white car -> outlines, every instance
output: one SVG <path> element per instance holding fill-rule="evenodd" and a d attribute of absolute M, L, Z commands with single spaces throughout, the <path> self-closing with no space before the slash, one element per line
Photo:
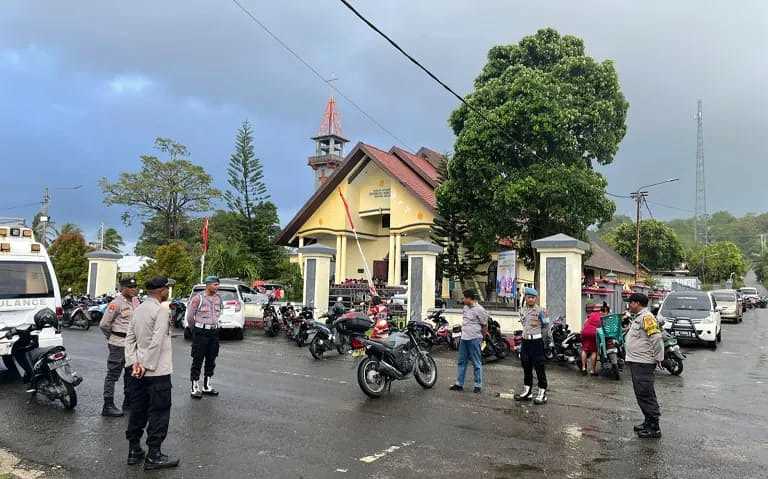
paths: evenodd
<path fill-rule="evenodd" d="M 750 309 L 751 308 L 755 307 L 760 299 L 759 293 L 756 288 L 752 287 L 743 287 L 739 289 L 744 301 Z"/>
<path fill-rule="evenodd" d="M 737 323 L 741 322 L 743 319 L 743 310 L 741 302 L 737 295 L 736 291 L 732 289 L 725 289 L 712 291 L 711 294 L 716 303 L 721 309 L 721 317 L 723 321 L 727 319 Z"/>
<path fill-rule="evenodd" d="M 681 340 L 696 341 L 706 343 L 711 349 L 715 349 L 722 338 L 721 323 L 721 308 L 710 293 L 702 291 L 673 291 L 665 299 L 662 305 L 657 318 L 659 322 L 663 322 L 663 328 Z"/>
<path fill-rule="evenodd" d="M 242 340 L 246 320 L 255 319 L 261 307 L 256 301 L 256 296 L 250 288 L 243 283 L 221 281 L 218 293 L 221 297 L 223 302 L 223 307 L 219 326 L 222 332 L 231 332 L 235 339 Z M 187 311 L 189 311 L 191 300 L 199 294 L 204 294 L 206 284 L 199 284 L 194 287 L 187 304 Z M 186 315 L 182 321 L 185 338 L 190 339 L 191 335 Z"/>

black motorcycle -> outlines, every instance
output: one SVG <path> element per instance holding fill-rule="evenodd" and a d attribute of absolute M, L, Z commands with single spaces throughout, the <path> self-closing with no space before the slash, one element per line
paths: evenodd
<path fill-rule="evenodd" d="M 581 351 L 581 338 L 580 333 L 571 332 L 564 318 L 557 318 L 554 322 L 550 330 L 550 345 L 545 353 L 545 357 L 550 360 L 554 360 L 573 364 L 578 362 Z"/>
<path fill-rule="evenodd" d="M 262 307 L 263 313 L 263 319 L 265 335 L 268 337 L 275 337 L 281 332 L 281 324 L 275 307 L 273 304 L 273 299 L 270 298 Z"/>
<path fill-rule="evenodd" d="M 172 323 L 174 327 L 179 329 L 183 328 L 183 321 L 185 317 L 186 313 L 186 305 L 181 299 L 175 299 L 170 302 L 171 317 Z"/>
<path fill-rule="evenodd" d="M 75 388 L 82 382 L 82 378 L 72 371 L 69 358 L 64 346 L 57 346 L 44 350 L 39 350 L 38 335 L 31 334 L 35 331 L 40 331 L 47 327 L 57 327 L 57 320 L 54 312 L 49 309 L 43 309 L 34 316 L 34 324 L 21 325 L 14 328 L 3 328 L 5 338 L 10 340 L 17 337 L 12 347 L 12 354 L 14 358 L 24 371 L 24 380 L 30 384 L 28 391 L 34 396 L 39 393 L 46 396 L 50 401 L 60 400 L 66 409 L 73 409 L 77 404 L 77 396 Z"/>
<path fill-rule="evenodd" d="M 349 349 L 349 336 L 343 333 L 343 329 L 339 326 L 345 319 L 345 315 L 329 313 L 321 316 L 320 318 L 325 318 L 326 322 L 315 321 L 312 329 L 309 333 L 309 350 L 311 355 L 317 360 L 321 360 L 325 352 L 336 348 L 339 355 L 345 355 Z"/>
<path fill-rule="evenodd" d="M 481 345 L 482 360 L 485 362 L 492 359 L 501 360 L 507 357 L 510 352 L 510 347 L 506 338 L 501 332 L 500 323 L 489 317 L 487 326 L 488 328 L 488 335 L 484 339 Z"/>
<path fill-rule="evenodd" d="M 420 386 L 426 389 L 432 388 L 437 380 L 437 366 L 431 354 L 420 347 L 417 337 L 418 322 L 412 320 L 408 323 L 404 332 L 396 332 L 381 340 L 372 340 L 365 337 L 363 333 L 373 326 L 373 322 L 361 313 L 342 322 L 340 326 L 346 332 L 352 335 L 353 357 L 364 357 L 357 366 L 358 384 L 365 394 L 372 398 L 378 398 L 386 391 L 390 390 L 392 381 L 405 379 L 412 374 Z"/>
<path fill-rule="evenodd" d="M 314 307 L 304 306 L 300 312 L 294 324 L 293 331 L 293 337 L 298 347 L 302 347 L 306 345 L 308 340 L 310 330 L 314 327 Z"/>
<path fill-rule="evenodd" d="M 282 322 L 285 329 L 285 335 L 288 340 L 293 340 L 293 325 L 297 318 L 297 314 L 295 309 L 291 302 L 285 305 L 280 307 L 280 317 Z"/>
<path fill-rule="evenodd" d="M 91 327 L 91 323 L 86 313 L 87 307 L 84 306 L 82 300 L 76 301 L 72 296 L 66 296 L 62 304 L 63 314 L 61 321 L 61 326 L 68 328 L 74 326 L 87 330 Z"/>

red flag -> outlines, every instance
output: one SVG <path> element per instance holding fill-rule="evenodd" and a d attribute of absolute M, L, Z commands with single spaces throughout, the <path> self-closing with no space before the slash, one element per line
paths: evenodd
<path fill-rule="evenodd" d="M 349 206 L 340 188 L 339 187 L 338 191 L 344 206 L 346 212 L 347 218 L 354 233 L 355 230 L 356 231 L 355 227 L 350 211 Z"/>
<path fill-rule="evenodd" d="M 201 232 L 202 246 L 202 250 L 204 254 L 208 251 L 209 235 L 209 222 L 208 218 L 204 218 Z"/>

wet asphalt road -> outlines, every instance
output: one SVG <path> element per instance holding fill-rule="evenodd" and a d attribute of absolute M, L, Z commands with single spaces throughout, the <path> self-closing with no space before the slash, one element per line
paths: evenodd
<path fill-rule="evenodd" d="M 124 438 L 125 418 L 109 419 L 100 417 L 101 395 L 106 349 L 98 331 L 65 331 L 65 344 L 85 381 L 79 388 L 80 403 L 73 413 L 41 400 L 30 401 L 20 384 L 0 384 L 0 446 L 34 463 L 64 466 L 55 476 L 85 478 L 119 477 L 312 478 L 374 477 L 378 478 L 443 477 L 533 478 L 544 477 L 582 478 L 603 477 L 642 478 L 755 478 L 768 476 L 768 404 L 768 310 L 748 311 L 742 324 L 724 324 L 723 342 L 717 351 L 691 347 L 682 377 L 657 373 L 657 391 L 662 405 L 664 437 L 659 441 L 642 441 L 633 436 L 632 425 L 640 420 L 628 375 L 617 382 L 604 378 L 582 377 L 573 367 L 548 366 L 551 396 L 548 405 L 518 404 L 495 395 L 521 385 L 522 371 L 515 359 L 486 366 L 486 389 L 481 395 L 448 392 L 456 371 L 453 352 L 437 352 L 440 375 L 436 389 L 424 391 L 412 380 L 393 384 L 392 393 L 378 400 L 368 400 L 356 385 L 353 360 L 334 355 L 320 363 L 283 338 L 268 339 L 260 332 L 251 332 L 243 342 L 223 341 L 215 380 L 221 396 L 194 402 L 188 395 L 189 344 L 180 337 L 174 339 L 174 403 L 169 435 L 163 449 L 182 457 L 181 468 L 150 474 L 124 464 L 127 444 Z"/>

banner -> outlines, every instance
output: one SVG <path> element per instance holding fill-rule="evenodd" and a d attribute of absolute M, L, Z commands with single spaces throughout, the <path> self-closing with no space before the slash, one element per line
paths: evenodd
<path fill-rule="evenodd" d="M 512 298 L 516 297 L 516 270 L 517 252 L 514 250 L 500 252 L 497 267 L 497 281 L 496 288 L 497 296 L 503 298 Z"/>

